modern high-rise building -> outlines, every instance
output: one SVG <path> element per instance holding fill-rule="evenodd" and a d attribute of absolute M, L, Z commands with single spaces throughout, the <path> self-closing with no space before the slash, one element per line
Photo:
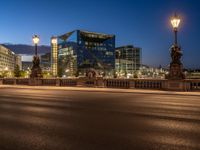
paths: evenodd
<path fill-rule="evenodd" d="M 126 45 L 128 46 L 124 46 L 116 48 L 116 58 L 115 65 L 116 63 L 115 70 L 116 68 L 116 73 L 118 76 L 119 77 L 124 77 L 133 78 L 136 73 L 140 68 L 141 64 L 141 48 L 135 47 L 131 45 Z"/>
<path fill-rule="evenodd" d="M 53 76 L 56 77 L 58 76 L 58 46 L 57 37 L 52 37 L 51 40 L 51 71 Z"/>
<path fill-rule="evenodd" d="M 19 64 L 20 69 L 22 65 L 21 64 L 21 56 L 17 55 L 12 51 L 8 48 L 2 45 L 0 45 L 0 71 L 14 71 L 14 70 L 17 64 L 18 66 Z"/>
<path fill-rule="evenodd" d="M 55 68 L 57 67 L 59 76 L 64 76 L 68 77 L 75 76 L 84 76 L 88 73 L 87 72 L 93 70 L 91 71 L 95 72 L 96 76 L 112 76 L 114 75 L 115 63 L 115 35 L 111 35 L 99 33 L 84 31 L 80 30 L 77 30 L 73 31 L 57 37 L 57 42 L 52 42 L 52 61 L 51 59 L 52 64 L 53 72 L 57 72 Z M 56 61 L 56 56 L 58 56 L 58 61 Z M 57 55 L 56 52 L 56 46 L 58 46 L 57 49 Z M 58 62 L 58 65 L 55 63 Z"/>

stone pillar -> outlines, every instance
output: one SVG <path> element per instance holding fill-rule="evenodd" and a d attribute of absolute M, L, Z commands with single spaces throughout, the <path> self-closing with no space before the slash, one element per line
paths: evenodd
<path fill-rule="evenodd" d="M 0 79 L 0 85 L 3 85 L 3 79 Z"/>
<path fill-rule="evenodd" d="M 56 79 L 56 86 L 61 86 L 61 80 L 60 79 Z"/>
<path fill-rule="evenodd" d="M 166 80 L 164 85 L 163 88 L 164 90 L 177 91 L 188 91 L 189 89 L 188 83 L 189 85 L 189 83 L 184 80 Z"/>
<path fill-rule="evenodd" d="M 131 80 L 129 81 L 130 83 L 130 89 L 134 89 L 135 87 L 135 80 Z"/>
<path fill-rule="evenodd" d="M 38 78 L 30 78 L 29 81 L 29 85 L 32 86 L 41 86 L 42 84 L 42 79 Z"/>
<path fill-rule="evenodd" d="M 16 85 L 17 85 L 17 79 L 16 78 L 12 79 L 14 80 L 13 84 Z"/>
<path fill-rule="evenodd" d="M 102 78 L 97 78 L 96 81 L 96 87 L 102 87 L 103 89 L 104 85 L 104 79 Z"/>

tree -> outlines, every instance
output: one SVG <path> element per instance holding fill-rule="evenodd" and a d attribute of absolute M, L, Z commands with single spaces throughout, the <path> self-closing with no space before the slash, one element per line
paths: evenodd
<path fill-rule="evenodd" d="M 0 78 L 10 77 L 9 76 L 9 71 L 4 71 L 0 72 Z"/>
<path fill-rule="evenodd" d="M 135 71 L 134 74 L 134 78 L 138 78 L 138 73 L 139 75 L 138 71 Z"/>
<path fill-rule="evenodd" d="M 63 71 L 62 67 L 58 67 L 58 77 L 62 77 L 63 73 Z"/>
<path fill-rule="evenodd" d="M 14 71 L 14 77 L 20 77 L 21 75 L 19 65 L 16 65 Z"/>
<path fill-rule="evenodd" d="M 74 77 L 79 77 L 79 70 L 77 70 L 74 75 L 76 76 Z"/>
<path fill-rule="evenodd" d="M 20 77 L 24 78 L 29 76 L 29 74 L 25 71 L 20 71 Z"/>
<path fill-rule="evenodd" d="M 43 71 L 42 74 L 44 78 L 48 78 L 52 77 L 52 75 L 50 71 Z"/>

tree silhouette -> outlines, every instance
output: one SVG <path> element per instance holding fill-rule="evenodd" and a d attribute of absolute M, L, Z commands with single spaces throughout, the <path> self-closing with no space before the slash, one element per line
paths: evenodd
<path fill-rule="evenodd" d="M 20 71 L 19 65 L 16 65 L 14 71 L 14 77 L 20 77 L 21 74 Z"/>

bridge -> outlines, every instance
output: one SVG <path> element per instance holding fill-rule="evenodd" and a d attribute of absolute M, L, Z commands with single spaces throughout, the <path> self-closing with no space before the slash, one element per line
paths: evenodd
<path fill-rule="evenodd" d="M 51 86 L 72 87 L 87 87 L 108 88 L 112 88 L 131 89 L 151 89 L 162 90 L 183 91 L 200 91 L 200 79 L 191 79 L 177 80 L 157 79 L 118 79 L 112 78 L 114 79 L 94 78 L 88 78 L 84 77 L 86 78 L 33 78 L 35 79 L 27 78 L 1 78 L 0 81 L 0 85 L 17 85 L 38 86 Z"/>

